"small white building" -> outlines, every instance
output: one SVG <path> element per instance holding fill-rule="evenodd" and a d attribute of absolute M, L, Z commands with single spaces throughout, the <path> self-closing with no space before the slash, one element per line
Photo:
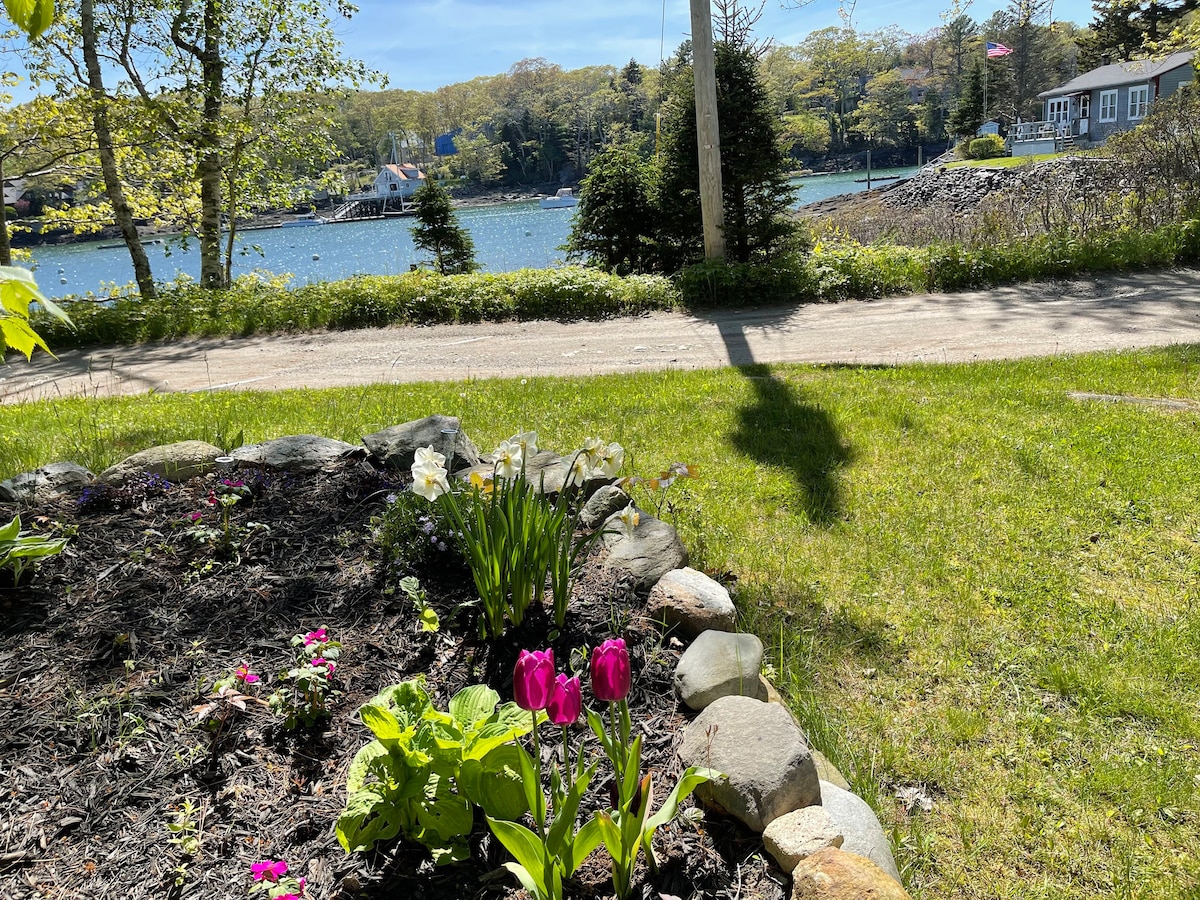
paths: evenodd
<path fill-rule="evenodd" d="M 396 198 L 410 198 L 425 182 L 427 176 L 414 165 L 390 163 L 381 168 L 374 182 L 376 196 L 386 200 Z"/>

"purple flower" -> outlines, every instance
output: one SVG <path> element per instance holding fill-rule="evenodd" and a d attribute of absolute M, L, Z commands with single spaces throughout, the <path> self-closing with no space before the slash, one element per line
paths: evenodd
<path fill-rule="evenodd" d="M 597 700 L 604 702 L 621 701 L 628 695 L 631 680 L 629 656 L 623 638 L 603 642 L 593 653 L 591 659 L 591 675 L 593 692 Z"/>
<path fill-rule="evenodd" d="M 550 697 L 552 687 L 555 680 L 553 652 L 551 648 L 544 651 L 521 651 L 514 670 L 514 696 L 517 703 L 523 710 L 536 711 L 545 709 Z"/>
<path fill-rule="evenodd" d="M 563 726 L 573 724 L 579 717 L 582 707 L 582 697 L 579 677 L 568 678 L 566 674 L 559 673 L 556 677 L 546 709 L 550 721 L 555 724 Z"/>

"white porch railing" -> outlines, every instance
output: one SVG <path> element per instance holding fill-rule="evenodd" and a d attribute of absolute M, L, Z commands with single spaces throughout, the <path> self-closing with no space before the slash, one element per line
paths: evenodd
<path fill-rule="evenodd" d="M 1069 130 L 1069 125 L 1048 121 L 1016 123 L 1009 128 L 1008 136 L 1011 142 L 1016 143 L 1031 141 L 1043 141 L 1057 139 L 1064 136 Z"/>

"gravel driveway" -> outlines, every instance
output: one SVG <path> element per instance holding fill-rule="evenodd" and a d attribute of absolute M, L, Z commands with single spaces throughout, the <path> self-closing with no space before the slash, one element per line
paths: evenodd
<path fill-rule="evenodd" d="M 1187 269 L 1021 285 L 959 294 L 935 294 L 836 304 L 717 312 L 701 315 L 658 313 L 640 317 L 581 323 L 525 322 L 460 326 L 400 327 L 326 333 L 195 340 L 63 352 L 58 361 L 39 353 L 31 364 L 16 356 L 0 373 L 0 399 L 9 402 L 55 397 L 230 389 L 274 390 L 499 376 L 578 375 L 673 368 L 684 369 L 781 362 L 825 362 L 883 364 L 1000 359 L 1200 342 L 1200 270 Z"/>

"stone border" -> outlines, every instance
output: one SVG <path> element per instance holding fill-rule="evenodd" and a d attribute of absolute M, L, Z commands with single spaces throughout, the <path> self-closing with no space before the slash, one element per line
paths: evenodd
<path fill-rule="evenodd" d="M 678 752 L 686 765 L 717 767 L 726 778 L 699 787 L 695 795 L 708 807 L 733 816 L 763 836 L 766 850 L 793 879 L 793 900 L 848 891 L 844 896 L 871 896 L 888 900 L 907 899 L 887 838 L 870 805 L 853 793 L 839 771 L 814 747 L 761 670 L 763 645 L 756 636 L 736 631 L 736 609 L 727 588 L 687 565 L 687 552 L 673 527 L 642 512 L 636 525 L 618 520 L 631 498 L 604 480 L 584 486 L 591 494 L 580 518 L 592 527 L 605 526 L 606 566 L 630 573 L 639 592 L 648 593 L 648 614 L 660 627 L 691 639 L 673 674 L 679 701 L 699 714 L 684 729 Z M 384 469 L 407 469 L 417 448 L 433 445 L 452 458 L 448 467 L 458 474 L 486 463 L 454 417 L 430 416 L 364 437 L 362 446 L 313 435 L 295 435 L 237 448 L 227 456 L 221 448 L 196 440 L 150 448 L 127 458 L 96 476 L 74 463 L 56 463 L 0 482 L 0 504 L 36 503 L 98 483 L 118 486 L 145 475 L 180 481 L 221 471 L 237 463 L 295 473 L 315 472 L 348 459 L 369 459 Z M 536 456 L 538 470 L 549 474 L 562 466 L 563 458 L 545 451 Z M 552 484 L 547 476 L 545 490 L 561 488 L 561 477 Z"/>

